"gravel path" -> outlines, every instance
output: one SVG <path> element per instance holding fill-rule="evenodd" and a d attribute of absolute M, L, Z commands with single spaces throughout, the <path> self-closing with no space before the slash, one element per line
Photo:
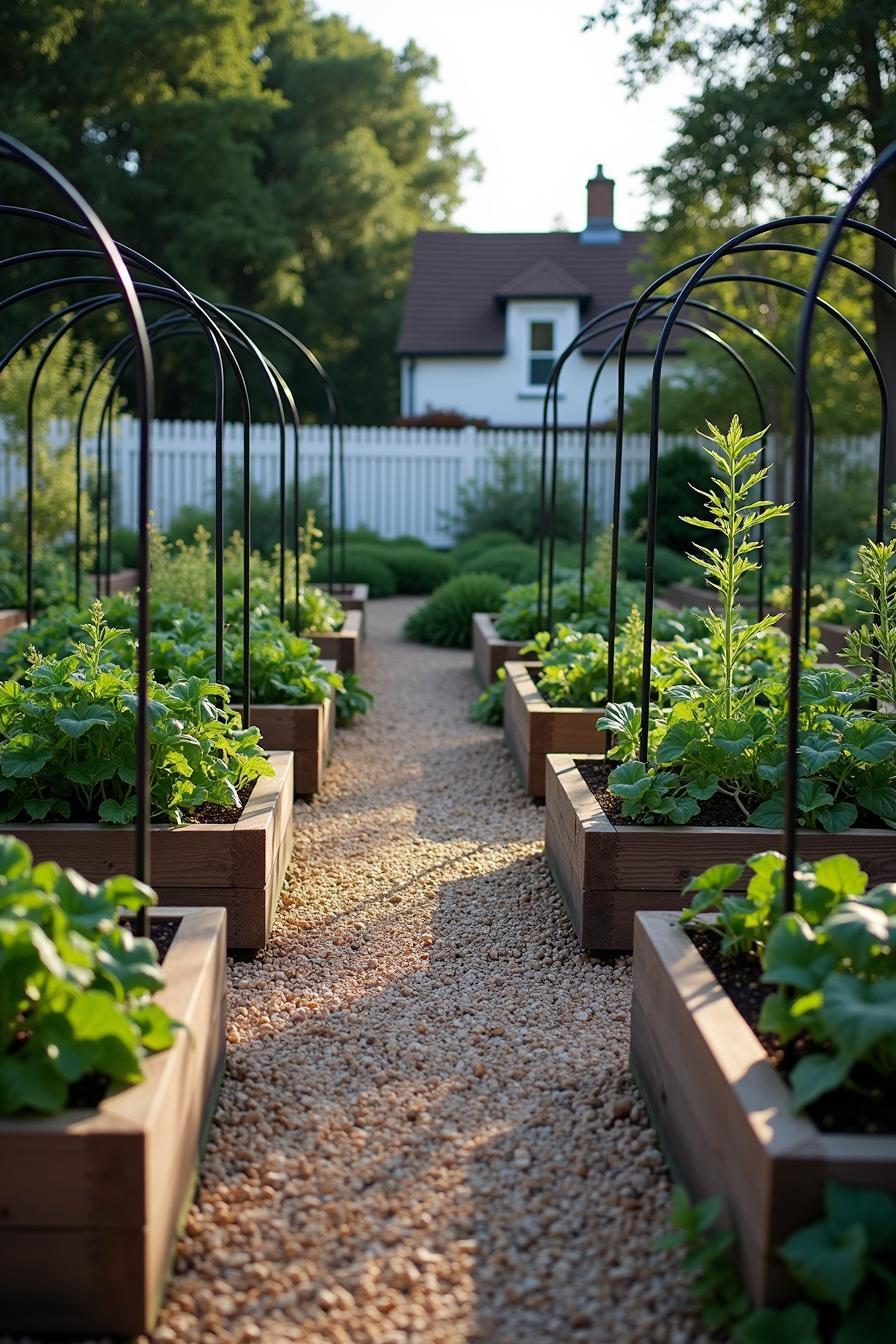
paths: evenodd
<path fill-rule="evenodd" d="M 402 644 L 399 629 L 413 603 L 395 599 L 372 604 L 363 672 L 378 699 L 368 722 L 341 735 L 322 798 L 298 809 L 295 857 L 274 940 L 262 958 L 230 967 L 229 1068 L 196 1202 L 154 1342 L 300 1341 L 304 1344 L 572 1344 L 576 1341 L 693 1344 L 701 1338 L 675 1256 L 650 1249 L 664 1223 L 669 1191 L 665 1170 L 627 1072 L 629 968 L 626 958 L 602 966 L 579 955 L 542 859 L 543 811 L 524 799 L 496 731 L 470 724 L 464 715 L 474 690 L 469 654 Z"/>

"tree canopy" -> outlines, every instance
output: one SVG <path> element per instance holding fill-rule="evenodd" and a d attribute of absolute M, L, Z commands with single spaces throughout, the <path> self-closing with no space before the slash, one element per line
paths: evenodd
<path fill-rule="evenodd" d="M 746 224 L 799 212 L 832 213 L 877 155 L 896 138 L 896 31 L 891 0 L 749 0 L 740 7 L 720 6 L 707 0 L 611 0 L 588 24 L 614 23 L 624 16 L 632 23 L 622 74 L 633 96 L 671 67 L 685 68 L 694 78 L 695 93 L 677 114 L 675 137 L 660 161 L 644 174 L 653 206 L 646 223 L 655 232 L 650 256 L 653 274 L 725 238 Z M 853 342 L 822 317 L 816 326 L 820 376 L 813 381 L 825 428 L 862 430 L 876 421 L 879 411 L 876 388 Z M 886 379 L 896 388 L 896 304 L 882 293 L 832 271 L 824 293 L 871 336 Z M 749 290 L 727 287 L 724 298 L 734 295 L 735 311 L 761 326 L 790 354 L 797 307 L 779 291 Z M 892 285 L 896 282 L 894 249 L 852 237 L 839 249 Z M 867 217 L 896 234 L 896 171 L 882 177 L 869 200 Z M 765 255 L 754 260 L 739 258 L 737 270 L 760 269 L 804 282 L 811 271 L 805 261 Z M 772 400 L 784 408 L 787 375 L 770 372 Z M 787 238 L 819 244 L 821 232 L 808 230 Z"/>
<path fill-rule="evenodd" d="M 152 257 L 192 289 L 213 300 L 235 302 L 278 319 L 318 354 L 337 383 L 347 418 L 380 420 L 397 411 L 396 368 L 392 351 L 415 230 L 449 223 L 466 173 L 478 170 L 450 108 L 425 98 L 437 64 L 411 42 L 397 54 L 338 16 L 322 16 L 300 0 L 0 0 L 6 67 L 0 95 L 0 125 L 47 155 L 82 189 L 118 238 Z M 210 373 L 197 378 L 202 351 L 160 346 L 162 413 L 208 416 Z M 267 352 L 300 387 L 312 415 L 321 399 L 285 346 Z M 255 398 L 259 419 L 269 415 L 260 384 Z"/>

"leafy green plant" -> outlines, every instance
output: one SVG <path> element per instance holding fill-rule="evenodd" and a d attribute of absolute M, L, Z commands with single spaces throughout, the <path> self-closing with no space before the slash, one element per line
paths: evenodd
<path fill-rule="evenodd" d="M 135 753 L 136 673 L 115 663 L 107 652 L 125 632 L 107 626 L 101 604 L 96 603 L 84 628 L 85 637 L 65 656 L 35 654 L 22 678 L 0 684 L 0 791 L 5 798 L 0 814 L 3 820 L 88 819 L 123 824 L 133 821 L 136 812 Z M 153 817 L 180 824 L 206 802 L 239 806 L 239 790 L 272 770 L 260 747 L 258 729 L 241 727 L 238 716 L 214 700 L 227 701 L 227 689 L 199 675 L 161 686 L 153 678 L 149 685 L 151 802 Z"/>
<path fill-rule="evenodd" d="M 669 1217 L 672 1231 L 656 1240 L 657 1248 L 683 1252 L 682 1267 L 693 1276 L 690 1289 L 698 1304 L 702 1321 L 713 1330 L 723 1327 L 744 1316 L 749 1309 L 749 1299 L 741 1287 L 732 1256 L 737 1237 L 732 1231 L 720 1229 L 718 1223 L 722 1210 L 722 1199 L 715 1197 L 694 1205 L 681 1186 L 674 1186 Z"/>
<path fill-rule="evenodd" d="M 718 911 L 715 923 L 705 926 L 720 937 L 722 954 L 755 953 L 761 962 L 763 982 L 779 988 L 763 1002 L 759 1029 L 774 1033 L 785 1045 L 801 1034 L 817 1048 L 801 1056 L 789 1076 L 796 1111 L 848 1083 L 854 1090 L 861 1087 L 856 1071 L 861 1067 L 875 1077 L 896 1075 L 896 886 L 889 884 L 868 890 L 868 876 L 853 858 L 841 854 L 799 866 L 796 873 L 794 913 L 783 913 L 784 856 L 771 850 L 748 860 L 752 875 L 744 896 L 729 890 L 745 876 L 745 866 L 735 863 L 716 865 L 688 883 L 685 893 L 693 898 L 681 917 L 684 924 L 710 911 Z"/>
<path fill-rule="evenodd" d="M 506 683 L 506 669 L 502 667 L 497 670 L 497 679 L 489 684 L 481 694 L 469 707 L 468 716 L 470 720 L 490 726 L 501 726 L 503 719 Z"/>
<path fill-rule="evenodd" d="M 768 657 L 774 614 L 750 623 L 740 618 L 737 601 L 741 580 L 758 568 L 752 530 L 759 522 L 785 515 L 786 507 L 748 500 L 750 492 L 764 480 L 765 470 L 756 468 L 757 456 L 735 416 L 725 437 L 710 425 L 714 447 L 708 450 L 720 473 L 707 496 L 709 517 L 689 522 L 722 535 L 722 547 L 697 546 L 694 558 L 721 597 L 721 610 L 703 615 L 710 647 L 722 662 L 714 677 L 683 649 L 679 662 L 682 683 L 666 690 L 669 706 L 652 711 L 648 765 L 637 760 L 640 712 L 630 704 L 610 705 L 599 725 L 618 735 L 611 756 L 626 763 L 609 776 L 609 789 L 624 799 L 623 816 L 645 821 L 654 816 L 685 822 L 697 815 L 699 803 L 719 792 L 732 798 L 748 823 L 778 829 L 783 822 L 784 738 L 787 682 L 785 668 Z M 800 824 L 836 832 L 855 824 L 859 806 L 877 815 L 887 826 L 896 825 L 896 795 L 891 784 L 891 762 L 896 752 L 896 736 L 885 719 L 866 710 L 870 684 L 836 668 L 803 672 L 800 683 L 800 776 L 797 794 Z"/>
<path fill-rule="evenodd" d="M 155 902 L 155 893 L 131 877 L 117 876 L 97 886 L 49 861 L 33 866 L 31 851 L 17 839 L 3 835 L 0 839 L 0 1081 L 0 1115 L 29 1110 L 52 1114 L 67 1106 L 71 1087 L 85 1078 L 108 1079 L 111 1084 L 133 1084 L 143 1079 L 142 1062 L 147 1054 L 166 1049 L 173 1043 L 176 1024 L 151 997 L 165 984 L 152 941 L 135 937 L 117 921 L 120 909 L 133 913 Z"/>
<path fill-rule="evenodd" d="M 367 713 L 374 700 L 373 694 L 363 686 L 357 673 L 351 672 L 339 674 L 342 685 L 336 690 L 336 707 L 337 723 L 342 726 L 347 726 L 356 718 Z"/>
<path fill-rule="evenodd" d="M 865 673 L 874 694 L 892 704 L 896 701 L 896 538 L 883 542 L 869 541 L 858 548 L 857 570 L 848 576 L 847 581 L 854 595 L 857 615 L 870 617 L 870 622 L 863 621 L 848 636 L 844 650 L 844 662 Z"/>
<path fill-rule="evenodd" d="M 700 436 L 717 446 L 705 451 L 720 474 L 711 478 L 714 489 L 697 491 L 707 500 L 707 517 L 685 516 L 681 520 L 690 526 L 720 534 L 722 547 L 694 543 L 695 554 L 688 557 L 703 569 L 705 582 L 719 593 L 722 604 L 721 614 L 708 609 L 705 619 L 708 634 L 720 644 L 723 662 L 723 683 L 721 689 L 725 719 L 731 717 L 734 687 L 734 671 L 757 637 L 781 618 L 775 614 L 768 614 L 755 623 L 738 620 L 738 595 L 741 582 L 747 574 L 761 568 L 755 556 L 762 544 L 754 537 L 754 529 L 776 518 L 787 517 L 790 505 L 776 505 L 766 500 L 750 500 L 755 488 L 767 478 L 769 467 L 757 468 L 761 450 L 748 451 L 767 431 L 744 437 L 738 416 L 734 416 L 726 434 L 707 421 L 710 434 Z"/>
<path fill-rule="evenodd" d="M 499 604 L 507 583 L 498 576 L 489 574 L 461 574 L 442 585 L 405 621 L 404 632 L 406 637 L 424 643 L 442 646 L 464 648 L 470 647 L 472 617 L 475 612 L 494 610 Z"/>
<path fill-rule="evenodd" d="M 252 697 L 255 704 L 321 704 L 335 687 L 338 721 L 345 723 L 368 708 L 373 698 L 354 677 L 350 687 L 344 674 L 327 671 L 320 660 L 318 647 L 305 637 L 299 637 L 262 605 L 251 613 L 251 653 Z M 156 678 L 161 682 L 178 680 L 182 676 L 214 677 L 214 630 L 208 612 L 195 611 L 175 603 L 154 604 L 151 638 L 151 660 Z M 0 670 L 8 677 L 21 678 L 29 666 L 31 648 L 47 656 L 77 641 L 91 613 L 63 607 L 45 615 L 27 629 L 11 635 L 0 659 Z M 117 594 L 102 602 L 106 618 L 119 630 L 108 638 L 103 655 L 121 667 L 132 667 L 137 615 L 133 598 Z M 234 700 L 242 700 L 242 636 L 241 603 L 232 599 L 227 605 L 230 618 L 224 632 L 224 677 Z"/>
<path fill-rule="evenodd" d="M 823 1217 L 797 1230 L 775 1250 L 806 1297 L 780 1308 L 751 1308 L 748 1297 L 741 1291 L 734 1261 L 735 1235 L 719 1226 L 722 1204 L 716 1197 L 693 1206 L 679 1186 L 674 1189 L 671 1216 L 674 1231 L 659 1240 L 659 1247 L 685 1251 L 683 1266 L 693 1274 L 691 1289 L 707 1326 L 730 1334 L 735 1344 L 890 1344 L 896 1319 L 896 1199 L 885 1191 L 826 1181 Z"/>

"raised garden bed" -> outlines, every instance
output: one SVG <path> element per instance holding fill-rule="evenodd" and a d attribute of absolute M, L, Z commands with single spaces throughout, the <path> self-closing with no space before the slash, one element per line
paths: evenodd
<path fill-rule="evenodd" d="M 289 751 L 293 753 L 293 784 L 295 797 L 308 797 L 320 791 L 333 746 L 336 721 L 335 690 L 331 687 L 328 699 L 320 704 L 297 705 L 283 704 L 271 705 L 251 704 L 251 721 L 261 732 L 263 744 L 267 750 Z M 336 671 L 335 661 L 323 660 L 327 671 Z"/>
<path fill-rule="evenodd" d="M 816 1220 L 822 1212 L 824 1181 L 831 1178 L 849 1185 L 866 1185 L 896 1193 L 896 1136 L 824 1133 L 807 1117 L 792 1114 L 789 1086 L 768 1060 L 765 1049 L 678 923 L 674 913 L 640 913 L 635 921 L 631 1053 L 632 1068 L 675 1173 L 695 1200 L 719 1194 L 737 1235 L 743 1280 L 755 1304 L 781 1302 L 792 1292 L 792 1285 L 773 1248 L 799 1227 Z M 865 861 L 849 833 L 848 849 L 866 866 Z"/>
<path fill-rule="evenodd" d="M 24 609 L 0 609 L 0 635 L 8 633 L 24 625 L 26 620 L 26 614 Z"/>
<path fill-rule="evenodd" d="M 170 1050 L 146 1058 L 144 1082 L 110 1094 L 94 1109 L 69 1109 L 50 1117 L 0 1118 L 0 1327 L 3 1331 L 135 1336 L 153 1329 L 171 1265 L 175 1243 L 194 1192 L 199 1159 L 223 1072 L 225 1040 L 225 920 L 223 910 L 172 909 L 150 911 L 150 920 L 179 918 L 179 926 L 164 958 L 165 987 L 155 1000 L 185 1027 Z"/>
<path fill-rule="evenodd" d="M 347 610 L 343 624 L 340 630 L 333 632 L 318 632 L 308 631 L 302 633 L 317 645 L 322 659 L 335 660 L 339 672 L 355 672 L 359 671 L 362 635 L 363 613 L 359 610 Z"/>
<path fill-rule="evenodd" d="M 474 613 L 471 626 L 474 671 L 481 686 L 486 687 L 496 680 L 498 671 L 509 660 L 518 658 L 521 649 L 527 641 L 517 641 L 507 640 L 498 635 L 494 622 L 494 615 L 486 613 Z"/>
<path fill-rule="evenodd" d="M 293 809 L 293 753 L 284 751 L 269 754 L 276 774 L 257 780 L 238 820 L 231 823 L 189 823 L 182 826 L 152 825 L 152 883 L 161 904 L 224 908 L 227 913 L 227 945 L 229 949 L 254 951 L 266 946 L 292 845 Z M 31 848 L 36 862 L 52 859 L 96 882 L 133 869 L 134 841 L 132 827 L 60 822 L 34 823 L 13 822 L 0 825 L 0 833 L 16 835 Z"/>
<path fill-rule="evenodd" d="M 102 595 L 106 595 L 133 591 L 138 585 L 138 571 L 135 567 L 115 572 L 107 577 L 104 573 L 100 577 L 100 591 Z M 87 576 L 86 582 L 90 592 L 95 593 L 97 580 L 95 573 Z"/>
<path fill-rule="evenodd" d="M 547 754 L 561 752 L 574 753 L 604 751 L 606 744 L 606 734 L 595 729 L 602 711 L 600 706 L 586 708 L 561 708 L 549 704 L 537 689 L 535 679 L 540 667 L 539 663 L 507 661 L 506 668 L 504 718 L 504 736 L 524 787 L 531 798 L 545 797 L 545 765 Z"/>
<path fill-rule="evenodd" d="M 326 586 L 326 591 L 332 593 L 346 611 L 356 610 L 366 613 L 366 606 L 369 599 L 369 585 L 364 583 L 348 583 L 342 584 L 334 583 L 332 587 Z"/>
<path fill-rule="evenodd" d="M 590 951 L 623 951 L 631 949 L 636 911 L 682 909 L 682 888 L 691 877 L 720 862 L 742 862 L 760 850 L 781 848 L 781 832 L 749 826 L 614 825 L 604 812 L 578 768 L 578 761 L 601 762 L 602 757 L 582 755 L 555 754 L 547 757 L 545 855 L 561 893 L 573 928 L 582 946 Z M 805 830 L 799 833 L 799 855 L 809 861 L 847 850 L 861 863 L 874 884 L 896 879 L 896 834 L 892 830 L 855 828 L 839 834 Z"/>

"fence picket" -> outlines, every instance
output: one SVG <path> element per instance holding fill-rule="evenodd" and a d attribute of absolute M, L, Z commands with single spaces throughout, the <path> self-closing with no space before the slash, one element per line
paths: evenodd
<path fill-rule="evenodd" d="M 347 526 L 367 526 L 387 537 L 409 532 L 437 546 L 451 543 L 445 520 L 455 509 L 461 483 L 472 481 L 480 485 L 494 479 L 493 452 L 510 446 L 540 460 L 540 430 L 460 430 L 352 426 L 345 428 Z M 214 428 L 212 422 L 157 421 L 152 430 L 152 506 L 157 525 L 165 528 L 185 504 L 210 509 L 213 500 Z M 114 467 L 118 490 L 115 521 L 128 528 L 135 526 L 138 424 L 124 415 L 117 424 L 114 442 Z M 611 433 L 592 436 L 591 496 L 596 527 L 607 522 L 611 512 L 615 439 Z M 279 431 L 276 425 L 260 424 L 252 429 L 252 477 L 264 493 L 274 493 L 279 479 Z M 877 446 L 874 435 L 821 441 L 818 447 L 818 463 L 828 463 L 835 479 L 857 463 L 875 463 Z M 326 477 L 328 462 L 328 428 L 303 425 L 301 433 L 301 482 Z M 634 433 L 626 438 L 622 498 L 647 475 L 648 436 Z M 25 487 L 22 454 L 4 450 L 3 424 L 0 418 L 0 496 L 8 498 Z M 582 431 L 560 432 L 560 469 L 565 478 L 581 481 Z M 240 480 L 242 468 L 242 425 L 225 425 L 224 454 L 227 472 Z M 60 446 L 67 441 L 67 425 L 54 421 L 50 430 L 51 442 Z M 682 438 L 677 435 L 661 439 L 661 450 Z M 88 463 L 95 452 L 94 442 L 84 444 Z M 288 444 L 289 480 L 292 476 L 292 442 Z"/>

